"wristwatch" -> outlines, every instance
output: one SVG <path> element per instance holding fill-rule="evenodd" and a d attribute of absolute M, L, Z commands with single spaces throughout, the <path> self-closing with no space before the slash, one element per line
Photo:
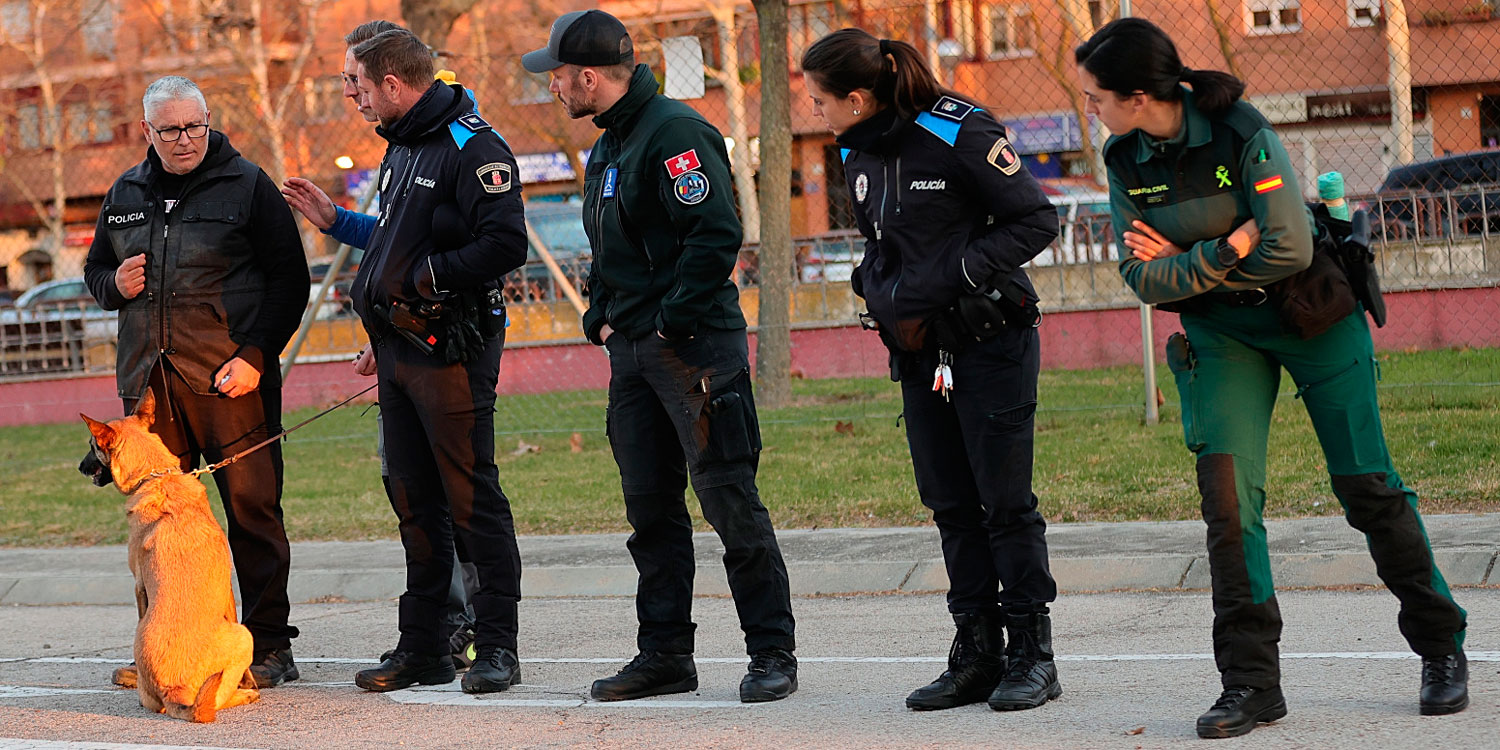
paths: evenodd
<path fill-rule="evenodd" d="M 1219 264 L 1226 268 L 1234 268 L 1243 260 L 1236 250 L 1229 242 L 1227 236 L 1219 239 L 1216 246 L 1216 253 Z"/>

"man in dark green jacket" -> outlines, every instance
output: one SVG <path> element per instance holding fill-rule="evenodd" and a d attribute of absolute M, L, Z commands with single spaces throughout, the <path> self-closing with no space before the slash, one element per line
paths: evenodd
<path fill-rule="evenodd" d="M 788 577 L 768 514 L 757 494 L 755 476 L 761 444 L 749 373 L 746 325 L 731 277 L 742 239 L 723 136 L 692 108 L 657 94 L 657 82 L 648 65 L 635 65 L 632 41 L 621 22 L 595 9 L 565 14 L 554 23 L 547 47 L 523 56 L 523 65 L 533 73 L 551 72 L 551 88 L 572 118 L 590 117 L 604 132 L 594 146 L 587 165 L 583 217 L 594 255 L 588 281 L 591 306 L 583 318 L 584 333 L 610 355 L 611 377 L 606 429 L 621 473 L 627 516 L 635 532 L 627 543 L 640 574 L 637 602 L 639 655 L 615 676 L 595 681 L 591 693 L 596 700 L 621 700 L 697 689 L 691 603 L 694 564 L 691 523 L 684 496 L 689 473 L 705 517 L 722 538 L 728 578 L 752 659 L 739 691 L 743 702 L 783 699 L 797 688 Z"/>

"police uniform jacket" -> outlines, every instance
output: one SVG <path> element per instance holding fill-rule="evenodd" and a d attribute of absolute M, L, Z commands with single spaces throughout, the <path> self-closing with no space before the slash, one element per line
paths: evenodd
<path fill-rule="evenodd" d="M 187 176 L 167 176 L 154 149 L 148 148 L 147 158 L 121 175 L 105 196 L 85 266 L 85 282 L 104 310 L 118 310 L 117 383 L 120 397 L 131 400 L 142 396 L 158 359 L 167 359 L 196 394 L 215 394 L 212 375 L 229 360 L 238 356 L 265 374 L 296 329 L 308 297 L 310 283 L 306 259 L 291 211 L 268 174 L 241 156 L 222 133 L 211 131 L 204 161 Z M 128 301 L 115 286 L 114 274 L 122 260 L 145 253 L 145 290 Z M 174 196 L 163 193 L 161 183 L 168 180 L 180 186 Z"/>
<path fill-rule="evenodd" d="M 493 288 L 502 276 L 525 263 L 527 246 L 521 191 L 515 160 L 506 142 L 474 111 L 474 103 L 460 85 L 434 81 L 415 105 L 393 125 L 375 129 L 389 143 L 378 174 L 381 209 L 367 243 L 366 252 L 351 289 L 352 302 L 374 339 L 386 330 L 384 309 L 393 301 L 441 300 L 454 291 Z"/>
<path fill-rule="evenodd" d="M 1173 302 L 1206 293 L 1234 292 L 1260 288 L 1308 268 L 1313 252 L 1311 225 L 1288 154 L 1266 120 L 1251 104 L 1238 101 L 1221 117 L 1209 118 L 1196 107 L 1191 92 L 1184 88 L 1182 129 L 1174 138 L 1159 142 L 1139 129 L 1109 139 L 1105 145 L 1113 224 L 1121 255 L 1120 270 L 1127 284 L 1147 303 Z M 1186 252 L 1148 262 L 1133 257 L 1120 239 L 1140 219 Z M 1253 217 L 1261 234 L 1260 244 L 1235 266 L 1227 267 L 1217 258 L 1218 241 Z"/>
<path fill-rule="evenodd" d="M 673 339 L 695 335 L 702 328 L 729 330 L 745 328 L 738 292 L 730 277 L 738 258 L 742 235 L 731 184 L 728 157 L 722 134 L 689 106 L 657 94 L 657 82 L 648 65 L 638 65 L 622 98 L 593 121 L 604 130 L 592 150 L 587 164 L 583 219 L 594 255 L 588 281 L 591 308 L 583 315 L 584 332 L 594 344 L 603 344 L 598 335 L 605 322 L 631 340 L 656 332 Z"/>
<path fill-rule="evenodd" d="M 845 178 L 853 196 L 855 218 L 865 241 L 865 256 L 852 277 L 853 288 L 880 326 L 887 344 L 903 351 L 919 351 L 924 347 L 929 320 L 952 307 L 960 296 L 1013 281 L 1023 287 L 1032 303 L 1037 297 L 1022 265 L 1037 255 L 1059 234 L 1057 212 L 1022 163 L 1000 123 L 982 108 L 947 96 L 914 118 L 901 116 L 890 107 L 846 130 L 837 138 L 843 153 Z"/>

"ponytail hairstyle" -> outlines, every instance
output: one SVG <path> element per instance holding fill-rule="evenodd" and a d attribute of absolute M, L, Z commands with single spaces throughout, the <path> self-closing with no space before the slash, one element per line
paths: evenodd
<path fill-rule="evenodd" d="M 1104 89 L 1125 97 L 1141 92 L 1159 101 L 1178 101 L 1182 99 L 1181 82 L 1192 88 L 1196 107 L 1210 117 L 1222 116 L 1244 94 L 1245 84 L 1233 75 L 1224 72 L 1193 70 L 1183 65 L 1173 42 L 1163 30 L 1150 22 L 1139 18 L 1122 18 L 1107 24 L 1075 49 L 1075 61 L 1092 75 Z"/>
<path fill-rule="evenodd" d="M 893 107 L 901 117 L 909 119 L 930 108 L 944 95 L 978 106 L 972 99 L 942 86 L 916 48 L 904 41 L 879 39 L 860 29 L 846 28 L 827 35 L 810 46 L 802 58 L 802 69 L 820 88 L 841 98 L 856 90 L 869 89 L 880 107 Z"/>

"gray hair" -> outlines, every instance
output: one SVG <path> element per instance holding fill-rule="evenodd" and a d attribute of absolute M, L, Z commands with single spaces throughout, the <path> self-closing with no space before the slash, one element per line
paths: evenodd
<path fill-rule="evenodd" d="M 207 113 L 207 105 L 203 94 L 198 86 L 190 79 L 180 76 L 165 76 L 151 83 L 146 89 L 142 99 L 144 114 L 148 120 L 152 111 L 162 104 L 175 101 L 195 101 L 203 111 Z"/>

